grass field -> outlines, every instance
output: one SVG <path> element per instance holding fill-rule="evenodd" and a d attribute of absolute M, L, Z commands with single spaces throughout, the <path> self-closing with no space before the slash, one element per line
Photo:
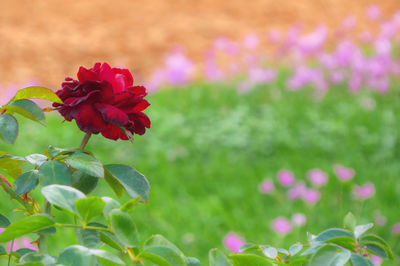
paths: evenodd
<path fill-rule="evenodd" d="M 373 221 L 374 211 L 380 211 L 388 220 L 383 227 L 374 228 L 375 232 L 388 240 L 396 253 L 400 254 L 400 236 L 391 235 L 391 226 L 400 221 L 400 131 L 400 91 L 394 89 L 384 95 L 368 91 L 352 94 L 343 87 L 332 88 L 322 100 L 315 102 L 310 89 L 293 93 L 277 87 L 284 87 L 279 84 L 258 87 L 246 94 L 238 94 L 232 85 L 194 85 L 189 88 L 163 90 L 149 97 L 151 105 L 147 112 L 152 121 L 152 128 L 143 136 L 136 136 L 134 142 L 114 142 L 95 135 L 86 147 L 104 163 L 122 163 L 132 165 L 149 178 L 152 188 L 149 205 L 141 205 L 133 214 L 142 239 L 159 232 L 178 245 L 187 255 L 197 257 L 207 266 L 208 251 L 213 247 L 223 248 L 222 239 L 230 231 L 236 232 L 248 241 L 286 247 L 297 240 L 306 241 L 306 231 L 317 233 L 327 227 L 341 227 L 344 215 L 350 210 L 363 222 Z M 0 143 L 0 149 L 16 155 L 25 155 L 41 152 L 50 144 L 57 147 L 78 147 L 83 135 L 74 123 L 62 122 L 62 118 L 53 114 L 48 117 L 47 128 L 21 118 L 21 133 L 14 147 Z M 285 196 L 286 189 L 275 183 L 276 191 L 270 195 L 259 194 L 258 186 L 264 178 L 269 177 L 275 180 L 277 172 L 282 169 L 292 170 L 297 180 L 306 180 L 306 172 L 314 168 L 320 168 L 329 174 L 328 184 L 320 189 L 322 199 L 313 207 L 300 200 L 292 202 Z M 273 219 L 279 216 L 291 217 L 294 212 L 303 212 L 307 218 L 306 226 L 296 230 L 282 238 L 272 230 L 270 224 Z M 361 185 L 368 182 L 374 183 L 377 191 L 372 198 L 362 201 L 353 199 L 351 189 L 356 184 Z M 332 168 L 335 163 L 356 169 L 355 179 L 343 184 L 335 176 Z M 53 251 L 73 241 L 72 231 L 62 239 L 51 239 Z M 3 194 L 0 209 L 5 212 L 14 207 Z M 98 195 L 114 195 L 101 184 L 94 193 Z M 362 106 L 373 98 L 377 107 L 371 110 Z M 31 139 L 29 146 L 22 140 Z"/>

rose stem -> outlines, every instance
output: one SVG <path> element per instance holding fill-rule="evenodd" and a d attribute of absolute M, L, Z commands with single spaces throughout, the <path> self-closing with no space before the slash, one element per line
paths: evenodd
<path fill-rule="evenodd" d="M 86 133 L 86 134 L 82 140 L 81 144 L 80 145 L 80 149 L 81 149 L 83 150 L 88 142 L 91 136 L 91 133 Z"/>

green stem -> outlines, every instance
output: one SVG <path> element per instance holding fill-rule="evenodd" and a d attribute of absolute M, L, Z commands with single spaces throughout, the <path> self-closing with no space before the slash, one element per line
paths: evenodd
<path fill-rule="evenodd" d="M 13 248 L 15 239 L 13 239 L 11 243 L 11 245 L 9 257 L 8 262 L 8 266 L 10 266 L 12 253 L 13 253 Z"/>
<path fill-rule="evenodd" d="M 42 254 L 46 254 L 47 252 L 47 236 L 43 234 L 41 234 L 39 240 L 39 252 Z M 46 199 L 44 202 L 44 213 L 49 214 L 50 216 L 51 209 L 51 205 Z"/>
<path fill-rule="evenodd" d="M 26 202 L 17 194 L 16 194 L 14 190 L 7 185 L 4 181 L 0 179 L 0 184 L 4 189 L 13 199 L 17 200 L 17 202 L 24 206 L 26 210 L 29 214 L 34 214 L 33 207 Z"/>
<path fill-rule="evenodd" d="M 73 228 L 78 228 L 83 229 L 92 230 L 103 231 L 110 232 L 112 231 L 108 228 L 92 226 L 86 226 L 75 224 L 61 224 L 57 223 L 53 225 L 56 227 Z"/>
<path fill-rule="evenodd" d="M 86 133 L 86 134 L 82 140 L 81 144 L 80 145 L 80 149 L 81 149 L 83 150 L 88 142 L 91 136 L 91 133 Z"/>

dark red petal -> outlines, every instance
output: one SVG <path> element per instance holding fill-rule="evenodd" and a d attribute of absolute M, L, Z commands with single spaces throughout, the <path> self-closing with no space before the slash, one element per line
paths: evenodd
<path fill-rule="evenodd" d="M 95 106 L 98 111 L 100 111 L 105 121 L 116 125 L 118 126 L 122 126 L 126 124 L 129 120 L 128 115 L 119 109 L 111 105 L 105 104 L 96 103 Z"/>
<path fill-rule="evenodd" d="M 92 82 L 97 80 L 98 79 L 96 73 L 93 71 L 87 69 L 81 66 L 77 75 L 78 79 L 81 83 L 85 82 L 92 81 Z"/>
<path fill-rule="evenodd" d="M 85 96 L 83 97 L 71 97 L 64 100 L 64 105 L 67 106 L 71 107 L 76 106 L 81 103 L 87 101 L 92 98 L 98 96 L 100 96 L 100 92 L 99 90 L 95 90 L 93 91 L 92 91 Z"/>
<path fill-rule="evenodd" d="M 127 87 L 131 87 L 133 84 L 134 80 L 132 76 L 132 75 L 128 69 L 114 68 L 113 67 L 113 72 L 116 74 L 121 74 L 125 76 L 126 82 Z"/>
<path fill-rule="evenodd" d="M 58 110 L 61 115 L 68 121 L 71 121 L 73 118 L 71 113 L 72 113 L 73 108 L 66 106 L 62 105 L 64 106 L 59 107 Z"/>
<path fill-rule="evenodd" d="M 121 74 L 116 74 L 114 77 L 113 88 L 115 93 L 119 93 L 125 91 L 128 86 L 127 85 L 127 81 L 125 76 Z"/>
<path fill-rule="evenodd" d="M 124 132 L 117 126 L 112 124 L 108 124 L 106 128 L 101 133 L 103 136 L 109 139 L 116 140 L 120 139 L 124 140 L 128 140 L 128 138 Z"/>
<path fill-rule="evenodd" d="M 115 76 L 113 72 L 111 67 L 106 63 L 103 63 L 101 67 L 99 69 L 99 80 L 103 81 L 107 81 L 112 84 L 114 80 L 114 76 Z"/>
<path fill-rule="evenodd" d="M 143 100 L 137 104 L 133 109 L 134 111 L 138 111 L 139 112 L 145 110 L 149 105 L 150 107 L 150 103 L 146 100 Z"/>
<path fill-rule="evenodd" d="M 78 126 L 81 130 L 87 133 L 90 133 L 97 134 L 105 129 L 107 125 L 103 118 L 102 114 L 89 103 L 84 103 L 73 109 L 75 110 L 71 113 L 73 118 L 75 119 Z"/>
<path fill-rule="evenodd" d="M 129 91 L 134 93 L 135 95 L 136 96 L 143 95 L 143 97 L 147 95 L 146 90 L 147 89 L 143 86 L 133 86 L 135 87 L 131 87 L 128 89 Z"/>

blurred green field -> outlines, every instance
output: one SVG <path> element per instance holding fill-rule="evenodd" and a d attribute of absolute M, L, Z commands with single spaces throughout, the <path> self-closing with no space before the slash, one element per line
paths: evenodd
<path fill-rule="evenodd" d="M 234 231 L 250 242 L 269 244 L 286 248 L 297 240 L 306 241 L 306 231 L 317 233 L 328 227 L 341 227 L 344 215 L 350 210 L 363 222 L 373 221 L 373 212 L 379 210 L 387 219 L 386 225 L 373 230 L 388 240 L 396 253 L 400 254 L 400 236 L 392 236 L 390 231 L 393 224 L 400 221 L 400 119 L 400 90 L 391 90 L 386 96 L 367 91 L 352 95 L 343 88 L 333 88 L 321 101 L 315 102 L 310 89 L 292 93 L 280 88 L 282 84 L 258 87 L 246 94 L 238 94 L 233 86 L 197 84 L 189 88 L 163 90 L 148 97 L 151 105 L 147 112 L 152 121 L 152 128 L 143 136 L 137 136 L 133 143 L 107 140 L 100 136 L 92 137 L 87 148 L 104 163 L 122 163 L 134 166 L 148 178 L 151 184 L 150 204 L 139 206 L 133 214 L 143 240 L 152 234 L 160 233 L 176 244 L 189 256 L 197 257 L 207 266 L 208 251 L 213 247 L 223 248 L 222 239 L 229 231 Z M 62 118 L 55 114 L 48 116 L 46 128 L 22 118 L 19 138 L 14 146 L 0 143 L 0 149 L 20 156 L 41 152 L 50 144 L 57 147 L 78 147 L 83 134 L 74 123 L 62 122 Z M 272 195 L 261 195 L 258 190 L 259 183 L 266 177 L 276 178 L 276 173 L 283 168 L 293 171 L 297 180 L 306 180 L 306 172 L 313 168 L 319 168 L 329 173 L 329 183 L 321 189 L 322 198 L 313 208 L 301 201 L 291 202 L 285 196 L 285 190 L 276 183 L 276 192 Z M 294 212 L 304 212 L 307 218 L 307 225 L 283 238 L 274 233 L 270 226 L 271 221 L 278 216 L 290 217 Z M 351 190 L 354 184 L 362 184 L 373 181 L 376 188 L 375 196 L 363 202 L 352 199 Z M 350 182 L 343 184 L 334 176 L 332 166 L 337 163 L 354 168 L 357 176 Z M 69 243 L 74 243 L 73 230 L 59 238 L 50 238 L 50 251 L 54 252 Z M 1 193 L 0 212 L 10 211 L 17 206 Z M 106 189 L 103 180 L 93 194 L 114 197 L 113 191 Z M 362 103 L 367 99 L 376 99 L 375 110 L 367 110 Z M 37 187 L 33 193 L 40 193 Z"/>

